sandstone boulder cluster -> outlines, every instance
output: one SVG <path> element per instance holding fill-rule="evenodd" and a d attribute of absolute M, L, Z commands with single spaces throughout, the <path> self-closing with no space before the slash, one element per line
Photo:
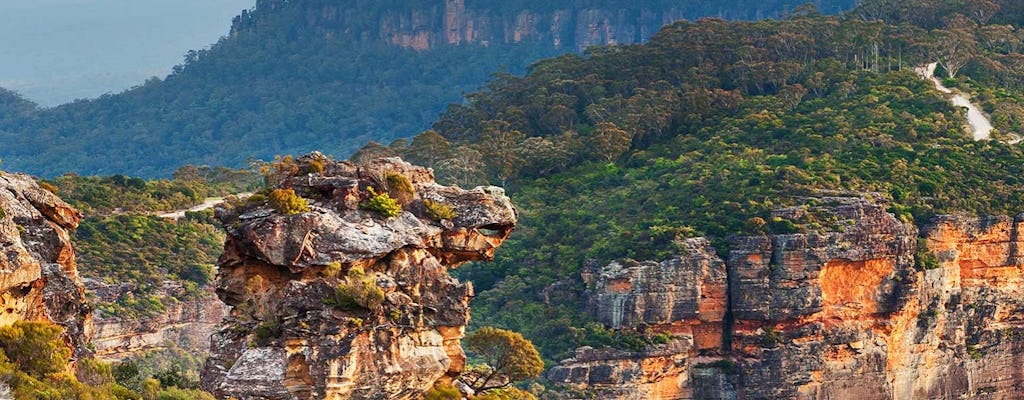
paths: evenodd
<path fill-rule="evenodd" d="M 262 399 L 417 399 L 438 381 L 449 381 L 461 372 L 466 362 L 460 342 L 468 321 L 472 286 L 450 277 L 446 271 L 464 262 L 489 259 L 514 228 L 517 218 L 511 203 L 500 188 L 484 187 L 468 190 L 436 184 L 431 170 L 415 167 L 397 159 L 381 159 L 362 166 L 330 161 L 315 154 L 297 159 L 293 169 L 276 178 L 279 188 L 289 188 L 310 203 L 308 211 L 286 215 L 255 197 L 246 204 L 217 209 L 217 215 L 228 231 L 225 251 L 218 263 L 217 294 L 231 309 L 221 328 L 212 338 L 211 353 L 202 375 L 203 387 L 221 398 Z M 367 206 L 372 195 L 390 191 L 403 210 L 391 218 Z M 450 207 L 448 218 L 434 218 L 425 203 Z M 401 192 L 405 180 L 413 190 Z"/>
<path fill-rule="evenodd" d="M 549 372 L 548 378 L 599 398 L 638 399 L 723 399 L 752 398 L 837 399 L 939 399 L 962 398 L 1012 399 L 1024 397 L 1024 286 L 1021 227 L 1024 217 L 941 216 L 921 230 L 887 212 L 885 202 L 874 198 L 836 196 L 808 199 L 803 205 L 775 211 L 778 218 L 827 222 L 808 233 L 731 238 L 724 259 L 703 238 L 685 241 L 680 257 L 662 262 L 618 262 L 584 271 L 593 315 L 607 326 L 671 334 L 673 340 L 638 353 L 584 348 Z"/>

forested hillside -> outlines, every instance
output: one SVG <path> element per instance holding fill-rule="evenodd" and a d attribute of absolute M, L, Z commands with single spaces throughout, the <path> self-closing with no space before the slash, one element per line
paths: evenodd
<path fill-rule="evenodd" d="M 672 20 L 710 15 L 734 18 L 774 17 L 790 9 L 788 1 L 696 1 L 639 3 L 615 1 L 581 2 L 503 2 L 499 5 L 474 1 L 374 2 L 343 0 L 312 1 L 260 1 L 255 8 L 236 18 L 230 35 L 207 50 L 191 51 L 169 77 L 150 80 L 124 93 L 75 102 L 50 109 L 39 109 L 7 91 L 0 92 L 0 157 L 8 168 L 50 177 L 67 172 L 165 177 L 183 164 L 243 166 L 250 157 L 268 159 L 276 154 L 301 153 L 316 149 L 344 157 L 370 139 L 385 143 L 395 138 L 414 134 L 424 129 L 447 104 L 460 101 L 462 93 L 477 89 L 495 70 L 519 73 L 538 58 L 579 50 L 590 44 L 641 42 Z M 849 6 L 851 0 L 818 1 L 819 9 L 833 13 Z"/>
<path fill-rule="evenodd" d="M 580 270 L 587 264 L 603 265 L 615 259 L 662 260 L 674 254 L 679 239 L 707 235 L 724 255 L 726 237 L 737 234 L 783 233 L 827 229 L 835 222 L 809 215 L 797 220 L 772 219 L 769 210 L 822 191 L 876 192 L 892 203 L 890 210 L 905 221 L 923 221 L 936 213 L 1015 214 L 1024 208 L 1024 155 L 1019 146 L 996 140 L 975 142 L 965 130 L 965 111 L 952 106 L 932 84 L 912 72 L 914 67 L 938 61 L 946 84 L 973 95 L 996 126 L 996 139 L 1022 130 L 1024 73 L 1019 67 L 1023 33 L 1008 17 L 995 3 L 979 2 L 996 7 L 993 14 L 966 13 L 971 8 L 915 8 L 939 22 L 920 21 L 874 2 L 863 5 L 885 13 L 893 22 L 861 19 L 866 9 L 835 18 L 803 13 L 781 21 L 737 22 L 710 20 L 677 23 L 662 30 L 647 45 L 603 48 L 584 57 L 569 55 L 541 62 L 525 77 L 499 76 L 483 91 L 470 95 L 468 105 L 450 107 L 433 128 L 410 141 L 386 146 L 371 144 L 356 154 L 354 159 L 393 154 L 433 166 L 447 181 L 468 185 L 486 182 L 505 185 L 521 212 L 521 226 L 498 255 L 497 266 L 460 268 L 461 277 L 475 282 L 474 322 L 522 331 L 538 345 L 547 359 L 556 361 L 577 345 L 612 345 L 635 348 L 652 339 L 634 332 L 610 332 L 586 319 Z"/>

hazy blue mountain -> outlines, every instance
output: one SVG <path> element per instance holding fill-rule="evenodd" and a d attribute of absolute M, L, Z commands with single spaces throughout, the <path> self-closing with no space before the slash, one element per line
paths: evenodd
<path fill-rule="evenodd" d="M 263 0 L 234 19 L 230 34 L 209 49 L 188 52 L 183 63 L 164 79 L 151 79 L 130 91 L 5 118 L 0 108 L 0 158 L 8 168 L 46 176 L 68 173 L 167 176 L 182 164 L 243 166 L 249 158 L 269 159 L 278 154 L 299 154 L 317 149 L 344 158 L 371 140 L 386 143 L 425 130 L 448 104 L 461 102 L 463 93 L 475 90 L 497 70 L 520 74 L 535 60 L 606 44 L 628 44 L 646 41 L 668 22 L 711 15 L 741 19 L 778 16 L 793 7 L 782 0 L 734 0 L 722 2 L 652 0 L 638 3 L 619 0 L 544 2 L 525 0 L 494 4 L 473 0 L 370 1 L 364 0 Z M 818 0 L 820 10 L 837 10 L 850 6 L 853 0 Z M 2 101 L 24 110 L 23 100 L 11 98 Z"/>
<path fill-rule="evenodd" d="M 166 76 L 174 65 L 180 63 L 186 51 L 209 46 L 228 33 L 227 20 L 255 4 L 252 0 L 0 0 L 0 87 L 11 89 L 44 106 L 52 106 L 80 98 L 92 98 L 108 92 L 116 93 L 141 83 L 151 76 Z"/>

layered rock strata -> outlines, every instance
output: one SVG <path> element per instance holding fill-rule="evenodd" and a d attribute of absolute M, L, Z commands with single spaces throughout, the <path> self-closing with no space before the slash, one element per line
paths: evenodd
<path fill-rule="evenodd" d="M 667 262 L 616 263 L 584 273 L 595 317 L 609 326 L 670 333 L 674 340 L 639 353 L 601 351 L 585 348 L 548 373 L 549 379 L 604 398 L 633 399 L 693 399 L 782 398 L 805 399 L 939 399 L 962 398 L 1011 399 L 1024 397 L 1024 290 L 1024 259 L 1019 228 L 1024 218 L 941 216 L 921 230 L 888 214 L 884 202 L 862 198 L 833 197 L 809 200 L 805 205 L 776 211 L 776 216 L 792 220 L 823 222 L 826 227 L 810 233 L 732 238 L 724 261 L 701 239 L 686 242 L 688 253 Z M 712 341 L 707 333 L 715 323 L 723 334 L 721 341 Z M 728 300 L 723 307 L 719 277 L 724 277 Z"/>
<path fill-rule="evenodd" d="M 515 210 L 501 189 L 489 186 L 468 190 L 436 184 L 431 170 L 415 167 L 397 159 L 381 159 L 364 166 L 328 161 L 313 155 L 298 159 L 295 171 L 279 177 L 280 187 L 289 187 L 310 202 L 309 211 L 286 215 L 254 200 L 234 211 L 219 207 L 217 214 L 228 230 L 225 252 L 218 262 L 217 294 L 232 309 L 214 338 L 202 379 L 204 387 L 220 398 L 259 399 L 414 399 L 438 382 L 457 376 L 466 364 L 460 342 L 469 319 L 469 299 L 473 293 L 472 286 L 449 277 L 447 270 L 467 261 L 492 259 L 495 249 L 509 236 L 516 222 Z M 389 191 L 403 205 L 399 215 L 389 218 L 367 206 L 374 194 Z M 438 212 L 441 204 L 455 213 Z M 400 189 L 406 179 L 413 190 Z"/>
<path fill-rule="evenodd" d="M 689 7 L 664 4 L 646 5 L 642 3 L 592 4 L 586 6 L 500 7 L 490 3 L 468 4 L 463 0 L 438 0 L 405 4 L 368 16 L 366 10 L 344 1 L 325 2 L 304 7 L 306 22 L 317 29 L 323 37 L 381 41 L 405 48 L 424 50 L 471 44 L 488 46 L 506 44 L 533 43 L 571 51 L 581 51 L 589 46 L 640 43 L 646 41 L 662 27 L 695 14 Z M 232 29 L 232 35 L 247 29 L 259 29 L 261 22 L 257 17 L 263 12 L 295 5 L 283 0 L 260 1 L 255 12 L 247 12 L 237 19 Z"/>
<path fill-rule="evenodd" d="M 152 351 L 168 349 L 181 349 L 195 355 L 205 355 L 209 349 L 209 339 L 227 313 L 227 306 L 216 296 L 212 287 L 195 298 L 169 303 L 163 311 L 155 315 L 136 317 L 126 317 L 118 315 L 106 315 L 100 312 L 95 313 L 93 320 L 94 330 L 91 343 L 96 357 L 108 361 L 119 361 L 130 357 L 141 356 Z M 135 285 L 129 284 L 110 285 L 94 280 L 85 279 L 85 285 L 92 301 L 111 304 L 136 290 Z M 184 297 L 185 288 L 177 281 L 165 281 L 154 295 L 167 299 Z"/>
<path fill-rule="evenodd" d="M 82 215 L 54 194 L 39 187 L 35 180 L 26 175 L 4 172 L 0 174 L 0 251 L 4 256 L 0 258 L 0 326 L 6 326 L 22 320 L 54 323 L 63 327 L 65 340 L 73 349 L 76 357 L 87 356 L 90 352 L 86 346 L 91 328 L 91 309 L 86 303 L 83 289 L 78 274 L 69 231 L 76 229 Z"/>

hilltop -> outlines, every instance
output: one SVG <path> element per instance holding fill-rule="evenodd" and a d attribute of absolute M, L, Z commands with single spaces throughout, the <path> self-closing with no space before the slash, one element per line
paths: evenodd
<path fill-rule="evenodd" d="M 475 90 L 495 71 L 522 73 L 530 63 L 540 58 L 580 50 L 589 45 L 640 42 L 650 37 L 663 25 L 677 19 L 714 15 L 739 18 L 773 17 L 786 10 L 785 2 L 719 2 L 710 8 L 706 2 L 654 2 L 642 7 L 633 2 L 502 2 L 499 6 L 458 1 L 378 2 L 333 0 L 325 1 L 263 1 L 233 20 L 230 35 L 206 50 L 191 51 L 166 79 L 152 79 L 126 92 L 42 110 L 7 92 L 0 94 L 0 138 L 5 144 L 0 153 L 6 167 L 47 177 L 72 172 L 87 174 L 124 174 L 147 177 L 165 177 L 183 164 L 244 166 L 250 158 L 268 159 L 277 154 L 300 154 L 316 149 L 344 157 L 371 139 L 385 143 L 424 130 L 447 104 L 461 101 L 463 92 Z M 821 10 L 837 11 L 850 1 L 832 1 L 820 3 Z"/>

